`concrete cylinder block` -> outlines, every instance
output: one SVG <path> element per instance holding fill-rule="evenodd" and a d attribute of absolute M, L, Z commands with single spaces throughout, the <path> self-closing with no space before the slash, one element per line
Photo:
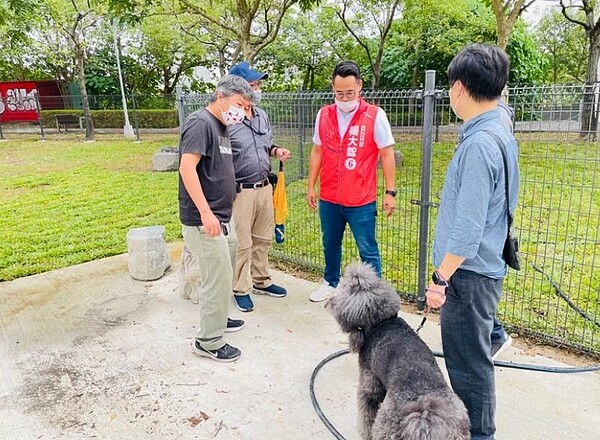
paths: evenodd
<path fill-rule="evenodd" d="M 174 171 L 178 170 L 179 164 L 179 157 L 178 150 L 174 149 L 163 148 L 160 152 L 155 153 L 153 157 L 153 171 Z"/>
<path fill-rule="evenodd" d="M 170 263 L 165 240 L 165 226 L 152 226 L 148 227 L 137 228 L 129 230 L 127 234 L 128 260 L 128 266 L 131 277 L 137 280 L 144 281 L 149 281 L 158 279 L 163 276 L 166 271 L 170 266 Z"/>

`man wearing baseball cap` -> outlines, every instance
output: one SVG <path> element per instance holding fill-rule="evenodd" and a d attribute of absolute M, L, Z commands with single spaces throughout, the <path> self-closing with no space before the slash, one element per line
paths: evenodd
<path fill-rule="evenodd" d="M 262 294 L 277 298 L 285 297 L 287 293 L 286 289 L 273 283 L 269 272 L 268 255 L 272 240 L 274 226 L 273 189 L 268 179 L 271 169 L 270 157 L 274 157 L 282 161 L 287 161 L 290 157 L 290 151 L 273 145 L 273 135 L 267 114 L 255 105 L 261 100 L 261 80 L 266 79 L 268 74 L 259 72 L 251 68 L 248 62 L 241 62 L 230 69 L 229 74 L 240 76 L 250 84 L 254 92 L 254 104 L 245 108 L 245 117 L 241 124 L 229 127 L 237 189 L 237 194 L 233 206 L 233 217 L 238 237 L 237 260 L 233 280 L 233 289 L 235 302 L 238 309 L 244 312 L 252 312 L 254 305 L 249 293 Z"/>

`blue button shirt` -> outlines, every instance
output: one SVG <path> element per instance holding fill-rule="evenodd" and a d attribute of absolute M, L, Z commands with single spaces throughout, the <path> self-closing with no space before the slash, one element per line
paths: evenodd
<path fill-rule="evenodd" d="M 502 252 L 507 234 L 507 213 L 505 199 L 505 186 L 504 167 L 501 152 L 495 138 L 482 130 L 487 130 L 496 134 L 503 143 L 507 156 L 509 176 L 509 195 L 510 209 L 513 213 L 517 203 L 519 183 L 518 148 L 516 141 L 503 122 L 498 108 L 483 113 L 465 123 L 459 133 L 459 144 L 448 167 L 442 193 L 435 232 L 433 250 L 433 264 L 438 268 L 447 252 L 466 258 L 460 267 L 496 279 L 504 277 L 506 273 L 506 265 L 502 257 Z"/>

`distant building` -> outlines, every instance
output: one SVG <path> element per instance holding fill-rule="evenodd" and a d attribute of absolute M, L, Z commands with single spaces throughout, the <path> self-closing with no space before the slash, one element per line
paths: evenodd
<path fill-rule="evenodd" d="M 31 81 L 9 82 L 0 82 L 0 123 L 8 122 L 31 121 L 36 121 L 38 118 L 38 102 L 41 109 L 61 109 L 67 107 L 59 85 L 58 81 L 47 80 L 49 81 Z"/>

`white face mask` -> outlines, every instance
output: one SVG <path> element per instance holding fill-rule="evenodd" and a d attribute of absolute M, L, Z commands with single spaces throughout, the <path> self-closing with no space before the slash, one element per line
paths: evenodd
<path fill-rule="evenodd" d="M 350 101 L 341 101 L 336 99 L 335 102 L 337 106 L 340 111 L 345 113 L 349 113 L 353 111 L 357 108 L 358 108 L 359 103 L 358 99 Z"/>
<path fill-rule="evenodd" d="M 228 126 L 238 124 L 244 120 L 245 114 L 244 110 L 230 104 L 228 111 L 222 111 L 222 116 L 224 124 Z"/>
<path fill-rule="evenodd" d="M 261 90 L 254 90 L 254 103 L 257 104 L 261 101 Z"/>
<path fill-rule="evenodd" d="M 458 103 L 462 97 L 462 94 L 454 103 L 450 103 L 450 106 L 455 115 L 460 118 L 460 117 L 455 109 L 457 107 Z M 448 94 L 450 94 L 450 92 L 454 86 L 454 85 L 449 89 Z"/>

